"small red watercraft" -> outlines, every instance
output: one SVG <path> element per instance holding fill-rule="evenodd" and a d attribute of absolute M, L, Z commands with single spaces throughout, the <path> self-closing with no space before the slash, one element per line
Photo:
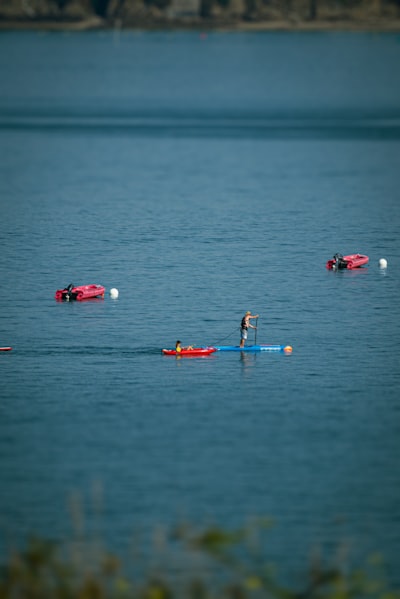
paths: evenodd
<path fill-rule="evenodd" d="M 104 297 L 105 287 L 100 285 L 94 284 L 90 285 L 78 286 L 71 284 L 65 288 L 61 290 L 57 290 L 55 294 L 55 299 L 61 301 L 68 301 L 75 300 L 80 301 L 92 298 L 100 297 Z"/>
<path fill-rule="evenodd" d="M 197 347 L 190 349 L 182 349 L 179 353 L 174 349 L 162 349 L 162 353 L 165 355 L 178 356 L 206 356 L 212 353 L 218 351 L 213 347 Z"/>
<path fill-rule="evenodd" d="M 12 349 L 12 347 L 0 347 L 0 351 L 11 351 Z"/>
<path fill-rule="evenodd" d="M 369 257 L 365 255 L 359 254 L 353 254 L 344 256 L 340 254 L 335 254 L 332 259 L 327 261 L 326 268 L 332 270 L 353 269 L 361 267 L 365 265 L 369 262 Z"/>

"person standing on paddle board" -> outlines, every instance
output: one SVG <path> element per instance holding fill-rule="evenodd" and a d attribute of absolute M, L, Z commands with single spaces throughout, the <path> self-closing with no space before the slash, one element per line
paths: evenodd
<path fill-rule="evenodd" d="M 248 328 L 252 328 L 254 329 L 258 328 L 250 323 L 250 319 L 256 319 L 260 316 L 258 315 L 252 315 L 250 311 L 247 311 L 242 319 L 240 328 L 241 330 L 241 336 L 240 347 L 244 347 L 245 343 L 247 339 L 247 334 Z"/>

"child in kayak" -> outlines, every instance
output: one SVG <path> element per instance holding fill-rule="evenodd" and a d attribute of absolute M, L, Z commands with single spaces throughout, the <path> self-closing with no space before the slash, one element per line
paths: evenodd
<path fill-rule="evenodd" d="M 192 344 L 186 347 L 181 347 L 181 342 L 179 339 L 176 343 L 175 349 L 177 353 L 179 353 L 183 350 L 192 350 L 193 348 Z"/>

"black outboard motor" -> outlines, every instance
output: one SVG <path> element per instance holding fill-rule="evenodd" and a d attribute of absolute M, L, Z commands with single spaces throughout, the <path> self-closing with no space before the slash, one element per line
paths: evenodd
<path fill-rule="evenodd" d="M 336 253 L 333 257 L 334 262 L 333 265 L 333 269 L 337 270 L 342 269 L 346 269 L 348 263 L 343 257 L 340 253 Z"/>
<path fill-rule="evenodd" d="M 69 300 L 75 299 L 75 294 L 72 293 L 72 290 L 74 286 L 72 283 L 65 288 L 66 294 L 65 292 L 64 297 L 65 301 L 71 301 Z"/>

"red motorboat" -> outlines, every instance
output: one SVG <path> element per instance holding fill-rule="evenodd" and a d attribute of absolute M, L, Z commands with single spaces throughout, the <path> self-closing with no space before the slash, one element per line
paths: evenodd
<path fill-rule="evenodd" d="M 174 356 L 204 356 L 210 355 L 212 353 L 218 351 L 213 347 L 197 347 L 189 349 L 182 349 L 179 353 L 174 349 L 162 349 L 162 353 L 165 355 Z"/>
<path fill-rule="evenodd" d="M 74 286 L 72 283 L 65 288 L 61 290 L 57 290 L 55 294 L 55 299 L 61 301 L 69 301 L 73 300 L 80 301 L 93 298 L 104 297 L 105 287 L 100 285 L 95 284 L 80 286 Z"/>
<path fill-rule="evenodd" d="M 326 266 L 327 270 L 328 269 L 336 270 L 349 269 L 349 270 L 361 267 L 365 265 L 369 262 L 369 257 L 365 255 L 359 254 L 353 254 L 344 256 L 340 254 L 335 254 L 332 259 L 327 261 Z"/>

